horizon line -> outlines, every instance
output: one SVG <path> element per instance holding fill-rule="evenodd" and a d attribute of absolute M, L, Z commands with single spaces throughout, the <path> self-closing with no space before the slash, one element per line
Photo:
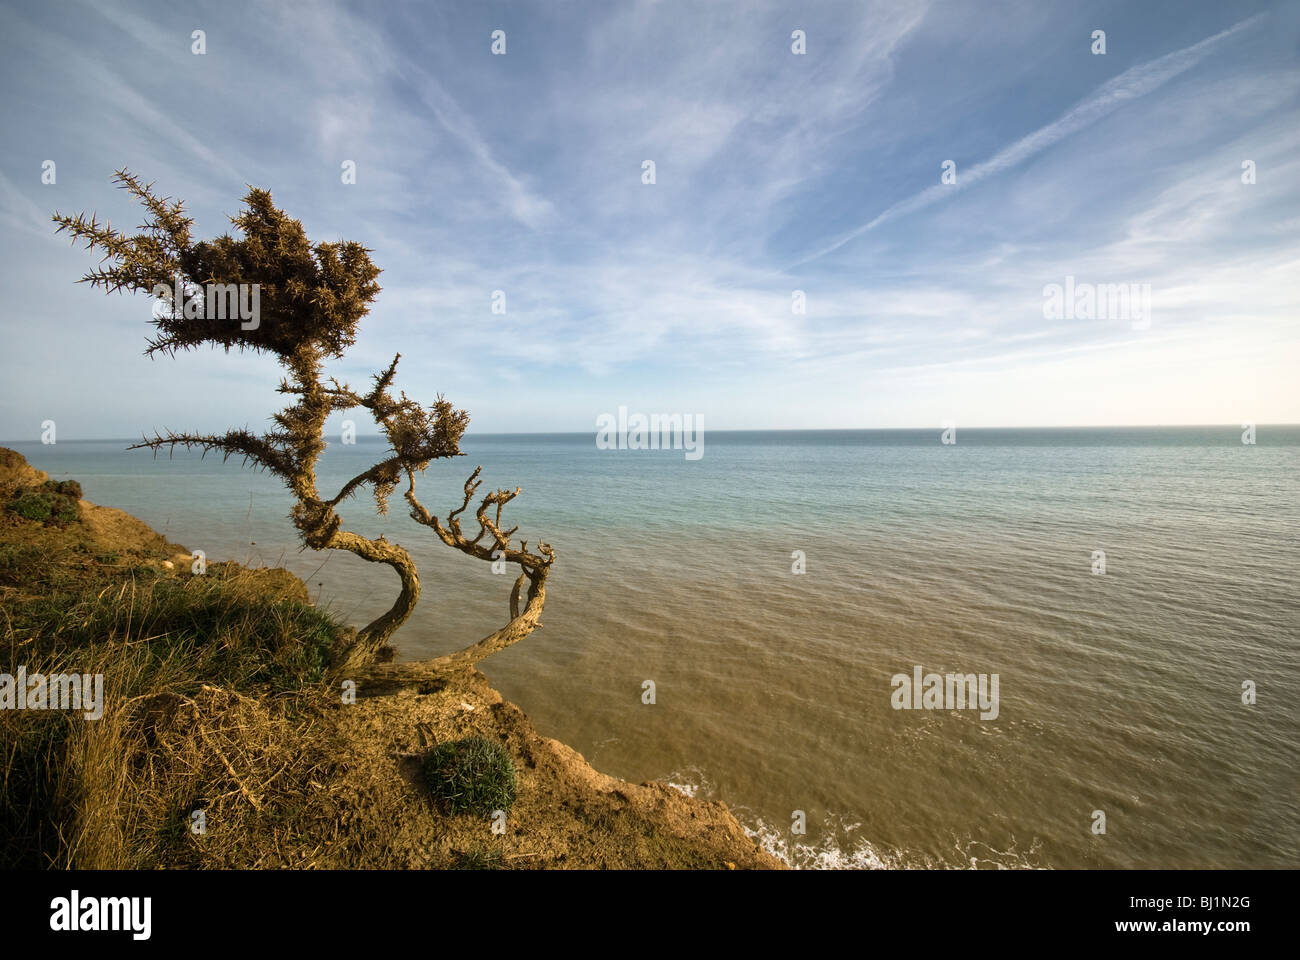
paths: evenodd
<path fill-rule="evenodd" d="M 974 426 L 963 427 L 960 423 L 952 424 L 957 430 L 976 431 L 1005 430 L 1087 430 L 1110 429 L 1116 430 L 1218 428 L 1237 430 L 1243 429 L 1247 423 L 1224 422 L 1220 423 L 1135 424 L 1073 424 Z M 948 425 L 941 424 L 937 426 L 910 427 L 774 427 L 752 428 L 707 428 L 710 433 L 780 433 L 924 431 L 945 430 Z M 600 431 L 594 430 L 468 431 L 462 436 L 571 436 L 596 435 Z M 60 441 L 65 443 L 112 442 L 136 443 L 136 439 L 123 437 L 76 437 Z M 1255 422 L 1253 427 L 1300 427 L 1300 422 Z M 0 439 L 0 446 L 15 443 L 41 443 L 40 439 Z M 357 439 L 384 439 L 382 433 L 357 433 Z M 57 446 L 58 441 L 42 446 Z"/>

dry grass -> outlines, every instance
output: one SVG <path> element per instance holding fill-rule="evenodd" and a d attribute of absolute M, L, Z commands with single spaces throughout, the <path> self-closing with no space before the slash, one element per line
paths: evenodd
<path fill-rule="evenodd" d="M 323 678 L 331 648 L 342 640 L 342 628 L 298 596 L 298 585 L 274 573 L 218 564 L 202 577 L 166 574 L 157 559 L 129 548 L 99 555 L 88 552 L 75 527 L 55 530 L 10 517 L 0 531 L 0 669 L 6 672 L 103 674 L 105 686 L 103 718 L 87 721 L 80 712 L 0 710 L 0 764 L 5 786 L 0 805 L 0 863 L 12 866 L 102 868 L 282 865 L 293 859 L 284 830 L 305 809 L 322 807 L 311 784 L 329 784 L 335 759 Z M 194 833 L 192 814 L 202 809 L 206 832 Z"/>
<path fill-rule="evenodd" d="M 323 806 L 310 785 L 331 783 L 334 763 L 328 727 L 320 717 L 294 716 L 283 699 L 264 702 L 228 689 L 204 686 L 193 698 L 164 690 L 132 699 L 103 723 L 87 724 L 66 743 L 66 760 L 60 787 L 60 805 L 74 813 L 61 867 L 132 869 L 166 866 L 224 868 L 311 865 L 301 843 L 305 811 Z M 202 833 L 195 814 L 202 812 Z"/>

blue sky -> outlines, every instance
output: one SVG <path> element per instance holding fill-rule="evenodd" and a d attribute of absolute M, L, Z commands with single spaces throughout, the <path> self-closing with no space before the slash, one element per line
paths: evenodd
<path fill-rule="evenodd" d="M 140 215 L 108 180 L 121 164 L 186 200 L 200 237 L 224 232 L 248 183 L 267 188 L 314 240 L 354 239 L 372 247 L 384 287 L 351 354 L 330 371 L 361 382 L 401 351 L 400 385 L 422 401 L 442 393 L 471 412 L 473 431 L 594 431 L 597 415 L 617 410 L 701 414 L 708 429 L 1300 422 L 1300 316 L 1300 7 L 1292 3 L 681 3 L 661 2 L 178 4 L 18 3 L 3 11 L 4 134 L 0 208 L 7 307 L 0 322 L 0 439 L 37 439 L 47 418 L 63 438 L 136 436 L 155 427 L 206 430 L 261 424 L 280 403 L 271 359 L 214 352 L 151 360 L 142 357 L 151 305 L 145 297 L 106 296 L 74 282 L 96 259 L 53 233 L 49 213 L 91 210 L 132 226 Z M 1152 322 L 1044 318 L 1043 288 L 1068 276 L 1091 284 L 1150 284 Z M 791 53 L 794 29 L 806 31 L 807 55 Z M 506 55 L 492 55 L 490 34 L 505 30 Z M 192 54 L 192 30 L 206 31 L 206 54 Z M 1106 55 L 1090 52 L 1095 29 L 1106 30 Z M 356 184 L 341 183 L 342 161 L 356 161 Z M 56 161 L 57 183 L 40 182 L 44 160 Z M 792 313 L 792 290 L 806 292 L 807 313 Z M 491 313 L 493 290 L 506 292 L 506 314 Z M 939 182 L 945 160 L 956 163 L 956 184 Z M 642 184 L 642 161 L 655 161 L 656 183 Z M 1256 183 L 1242 184 L 1244 160 L 1255 162 Z"/>

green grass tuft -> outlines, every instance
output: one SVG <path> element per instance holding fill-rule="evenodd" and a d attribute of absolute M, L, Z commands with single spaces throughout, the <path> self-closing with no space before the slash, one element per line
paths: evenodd
<path fill-rule="evenodd" d="M 497 744 L 476 735 L 437 746 L 426 755 L 423 765 L 424 776 L 434 798 L 452 814 L 467 812 L 487 817 L 497 810 L 508 810 L 516 798 L 516 778 L 514 764 L 508 752 Z"/>

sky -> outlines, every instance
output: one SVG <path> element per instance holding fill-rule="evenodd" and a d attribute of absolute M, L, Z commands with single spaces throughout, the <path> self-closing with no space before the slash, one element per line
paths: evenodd
<path fill-rule="evenodd" d="M 708 429 L 764 429 L 1300 422 L 1300 4 L 1281 2 L 727 2 L 209 3 L 60 2 L 6 3 L 0 14 L 4 144 L 0 170 L 0 255 L 9 302 L 0 317 L 0 439 L 36 440 L 51 419 L 60 439 L 137 437 L 155 429 L 263 428 L 281 402 L 273 358 L 216 351 L 146 359 L 152 302 L 146 296 L 106 295 L 76 281 L 99 257 L 55 234 L 50 214 L 92 210 L 123 227 L 140 223 L 139 208 L 109 181 L 121 165 L 185 202 L 199 238 L 225 234 L 249 185 L 266 188 L 314 241 L 355 240 L 371 248 L 383 288 L 349 353 L 328 371 L 359 386 L 401 352 L 397 385 L 422 402 L 443 394 L 472 414 L 471 432 L 593 431 L 602 412 L 695 414 Z M 1121 284 L 1149 292 L 1150 317 L 1048 315 L 1046 289 Z"/>

